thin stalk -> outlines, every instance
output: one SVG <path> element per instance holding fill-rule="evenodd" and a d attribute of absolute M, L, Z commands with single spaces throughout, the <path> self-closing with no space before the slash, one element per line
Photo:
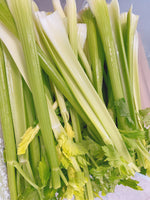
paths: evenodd
<path fill-rule="evenodd" d="M 67 0 L 66 3 L 66 10 L 68 22 L 68 30 L 69 40 L 74 53 L 77 58 L 78 56 L 78 45 L 79 47 L 78 40 L 78 35 L 77 18 L 77 11 L 76 4 L 75 0 Z M 70 108 L 71 119 L 72 121 L 73 131 L 74 129 L 76 139 L 78 138 L 82 138 L 78 114 L 76 112 L 73 108 Z"/>
<path fill-rule="evenodd" d="M 25 106 L 27 122 L 27 127 L 35 126 L 34 125 L 34 124 L 36 120 L 35 108 L 34 107 L 33 99 L 32 95 L 27 86 L 25 82 L 23 82 L 24 96 L 25 102 Z M 33 173 L 35 177 L 37 183 L 38 181 L 38 167 L 37 169 L 40 159 L 40 149 L 38 137 L 35 137 L 33 141 L 31 143 L 29 148 L 30 154 L 31 160 L 30 158 L 32 169 L 33 169 Z"/>
<path fill-rule="evenodd" d="M 0 20 L 12 33 L 16 36 L 18 35 L 15 23 L 11 13 L 9 9 L 5 0 L 0 0 Z"/>
<path fill-rule="evenodd" d="M 140 109 L 141 111 L 141 100 L 140 96 L 141 98 L 140 92 L 139 79 L 138 64 L 138 50 L 139 44 L 138 39 L 138 35 L 137 31 L 134 38 L 133 53 L 133 58 L 134 56 L 133 63 L 133 84 L 134 92 L 133 90 L 134 94 L 134 98 L 136 110 L 138 113 Z"/>
<path fill-rule="evenodd" d="M 79 23 L 77 24 L 78 28 L 78 39 L 77 37 L 78 43 L 78 55 L 80 59 L 81 64 L 82 62 L 82 67 L 83 67 L 88 77 L 91 81 L 92 83 L 93 81 L 93 79 L 91 67 L 86 56 L 84 51 L 84 47 L 86 43 L 87 33 L 87 28 L 86 24 L 82 23 Z"/>
<path fill-rule="evenodd" d="M 52 0 L 52 2 L 54 10 L 57 10 L 61 17 L 64 18 L 66 17 L 60 2 L 60 0 Z"/>
<path fill-rule="evenodd" d="M 55 85 L 54 84 L 54 89 L 56 96 L 58 104 L 60 109 L 61 115 L 63 119 L 65 125 L 68 123 L 69 119 L 69 114 L 67 109 L 66 106 L 64 98 L 61 92 L 57 89 Z"/>
<path fill-rule="evenodd" d="M 66 0 L 66 8 L 65 6 L 66 11 L 68 26 L 68 30 L 69 40 L 74 53 L 77 57 L 78 53 L 78 36 L 77 21 L 77 14 L 76 1 L 74 0 Z"/>
<path fill-rule="evenodd" d="M 1 45 L 0 46 L 0 116 L 3 134 L 4 142 L 5 146 L 6 158 L 7 168 L 8 178 L 8 182 L 10 193 L 11 199 L 13 200 L 17 200 L 17 196 L 16 179 L 15 170 L 14 166 L 9 165 L 8 162 L 10 162 L 14 160 L 16 160 L 16 153 L 15 142 L 13 124 L 11 110 L 9 97 L 7 81 L 5 67 L 4 58 Z"/>
<path fill-rule="evenodd" d="M 102 100 L 103 100 L 102 88 L 103 80 L 103 73 L 104 59 L 104 55 L 101 42 L 98 41 L 98 35 L 97 31 L 96 22 L 94 18 L 94 17 L 89 9 L 84 11 L 83 10 L 82 17 L 83 21 L 87 24 L 87 38 L 89 55 L 89 59 L 92 67 L 93 77 L 93 84 L 97 92 Z"/>
<path fill-rule="evenodd" d="M 73 129 L 75 133 L 75 141 L 78 143 L 82 141 L 82 136 L 81 132 L 80 121 L 79 117 L 75 111 L 74 113 L 74 109 L 70 109 L 70 113 L 72 124 Z"/>
<path fill-rule="evenodd" d="M 79 57 L 81 61 L 83 67 L 88 77 L 93 84 L 93 79 L 91 67 L 85 54 L 80 44 L 78 44 L 78 51 Z"/>
<path fill-rule="evenodd" d="M 90 173 L 89 175 L 88 167 L 84 167 L 84 170 L 83 168 L 85 176 L 87 179 L 86 187 L 87 191 L 87 195 L 89 200 L 94 200 L 94 197 L 93 190 L 90 178 Z"/>
<path fill-rule="evenodd" d="M 18 31 L 18 34 L 22 45 L 26 63 L 29 79 L 30 84 L 36 111 L 40 126 L 43 139 L 50 166 L 51 166 L 52 175 L 53 187 L 56 188 L 60 187 L 61 183 L 60 182 L 60 176 L 56 170 L 54 170 L 58 168 L 58 162 L 55 145 L 54 142 L 54 138 L 52 132 L 50 121 L 49 117 L 47 104 L 45 96 L 39 62 L 36 47 L 34 32 L 34 28 L 32 18 L 31 0 L 23 1 L 25 0 L 16 1 L 18 0 L 12 0 L 14 1 L 7 0 L 8 5 L 14 17 Z"/>
<path fill-rule="evenodd" d="M 127 60 L 128 61 L 129 71 L 129 72 L 132 85 L 133 83 L 133 50 L 134 38 L 135 32 L 137 25 L 138 20 L 138 16 L 132 14 L 132 5 L 127 15 L 127 22 L 126 43 Z"/>
<path fill-rule="evenodd" d="M 28 177 L 22 169 L 17 161 L 12 161 L 8 163 L 10 164 L 8 165 L 14 166 L 18 171 L 30 185 L 35 188 L 38 192 L 41 200 L 42 200 L 42 197 L 40 189 L 38 185 L 37 185 L 33 182 L 32 181 L 30 178 L 31 177 Z"/>

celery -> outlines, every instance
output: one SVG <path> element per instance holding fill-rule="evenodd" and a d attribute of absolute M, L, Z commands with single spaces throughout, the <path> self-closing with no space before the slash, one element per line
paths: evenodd
<path fill-rule="evenodd" d="M 41 23 L 42 24 L 44 29 L 57 50 L 57 54 L 60 53 L 61 58 L 64 62 L 63 66 L 62 64 L 57 65 L 61 71 L 61 72 L 67 81 L 73 93 L 75 93 L 78 97 L 78 101 L 84 105 L 84 109 L 86 113 L 89 112 L 88 116 L 91 117 L 91 120 L 94 121 L 94 114 L 95 112 L 97 116 L 102 124 L 99 123 L 97 118 L 95 123 L 95 124 L 100 132 L 102 137 L 104 141 L 108 144 L 112 143 L 109 138 L 110 136 L 112 140 L 114 145 L 118 148 L 122 149 L 121 154 L 131 161 L 131 159 L 124 144 L 119 132 L 117 130 L 103 103 L 99 98 L 97 94 L 93 88 L 87 77 L 83 71 L 76 58 L 69 44 L 64 26 L 60 18 L 57 14 L 58 13 L 54 13 L 47 17 L 43 15 L 40 19 Z M 48 27 L 47 29 L 48 25 L 52 28 L 53 28 L 53 32 L 55 32 L 55 34 L 49 31 Z M 87 104 L 88 103 L 92 107 L 94 112 L 93 115 L 91 108 L 87 108 Z M 80 93 L 84 94 L 85 98 L 89 101 L 86 104 L 85 100 Z M 103 118 L 99 118 L 99 113 L 103 113 Z M 56 20 L 58 24 L 57 23 L 57 28 L 53 22 L 55 20 Z M 81 89 L 81 93 L 78 90 L 77 86 Z M 59 37 L 60 32 L 61 33 L 61 37 Z M 92 99 L 89 97 L 93 96 L 93 98 Z M 72 81 L 76 81 L 73 84 Z M 107 126 L 109 122 L 110 126 Z M 107 132 L 106 134 L 105 128 L 106 128 Z M 104 124 L 105 127 L 103 127 Z M 108 132 L 109 136 L 107 134 Z M 71 78 L 72 75 L 72 80 Z M 118 81 L 117 84 L 118 86 Z"/>
<path fill-rule="evenodd" d="M 0 116 L 3 133 L 3 135 L 5 146 L 6 158 L 8 177 L 9 181 L 8 181 L 11 199 L 17 200 L 17 196 L 16 179 L 15 170 L 13 166 L 9 163 L 16 160 L 16 151 L 14 133 L 13 128 L 13 124 L 11 110 L 9 97 L 7 81 L 5 67 L 4 61 L 4 57 L 2 52 L 2 48 L 0 45 Z"/>
<path fill-rule="evenodd" d="M 35 110 L 34 106 L 33 99 L 32 95 L 27 86 L 25 82 L 23 82 L 24 97 L 25 103 L 25 107 L 27 122 L 27 127 L 33 126 L 35 122 L 36 118 Z M 39 142 L 38 138 L 35 138 L 30 145 L 29 149 L 30 153 L 30 156 L 31 164 L 33 172 L 36 182 L 38 182 L 38 174 L 37 167 L 39 163 L 40 159 L 40 149 Z"/>
<path fill-rule="evenodd" d="M 103 79 L 103 75 L 104 57 L 103 48 L 101 42 L 98 41 L 98 37 L 96 23 L 94 17 L 91 12 L 90 10 L 87 10 L 83 11 L 81 16 L 83 20 L 87 25 L 87 36 L 89 53 L 89 57 L 92 68 L 93 74 L 93 83 L 95 88 L 97 92 L 101 98 L 102 100 L 103 98 L 102 89 Z"/>
<path fill-rule="evenodd" d="M 45 96 L 43 86 L 38 57 L 34 35 L 34 30 L 32 18 L 31 6 L 31 2 L 28 0 L 26 2 L 22 1 L 10 1 L 8 0 L 8 5 L 14 17 L 18 31 L 19 37 L 21 41 L 26 62 L 27 69 L 29 77 L 29 81 L 31 85 L 32 92 L 35 106 L 37 114 L 41 129 L 42 135 L 48 158 L 51 169 L 53 184 L 54 188 L 56 188 L 60 187 L 60 178 L 58 172 L 57 174 L 58 164 L 57 158 L 53 135 L 52 132 L 49 118 L 48 114 L 48 110 Z"/>
<path fill-rule="evenodd" d="M 104 195 L 115 190 L 117 184 L 128 185 L 134 189 L 141 190 L 136 181 L 130 179 L 135 173 L 144 167 L 149 175 L 150 159 L 148 149 L 150 142 L 147 127 L 149 123 L 149 109 L 139 111 L 141 107 L 138 74 L 138 38 L 135 34 L 137 23 L 137 17 L 130 12 L 120 15 L 118 0 L 114 0 L 108 5 L 105 0 L 88 0 L 90 8 L 85 8 L 78 16 L 75 0 L 67 0 L 64 10 L 59 0 L 52 1 L 55 12 L 40 12 L 36 4 L 30 0 L 6 0 L 0 0 L 0 36 L 2 47 L 0 54 L 1 59 L 0 66 L 0 112 L 4 136 L 8 174 L 8 179 L 13 185 L 9 183 L 11 199 L 70 199 L 74 198 L 79 200 L 99 198 L 99 190 Z M 9 144 L 14 149 L 11 153 L 9 149 Z M 7 137 L 6 132 L 7 130 L 12 140 Z M 8 113 L 5 118 L 4 111 Z M 21 163 L 24 158 L 25 164 Z M 17 162 L 16 149 L 18 156 Z"/>

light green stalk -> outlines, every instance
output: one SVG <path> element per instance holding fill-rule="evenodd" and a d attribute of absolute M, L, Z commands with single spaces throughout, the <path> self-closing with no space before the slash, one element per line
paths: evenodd
<path fill-rule="evenodd" d="M 36 118 L 35 110 L 34 106 L 33 99 L 32 95 L 25 82 L 23 82 L 24 98 L 25 102 L 25 106 L 27 122 L 27 127 L 29 127 L 34 126 L 34 125 Z M 40 160 L 40 149 L 38 137 L 35 137 L 31 144 L 30 145 L 29 149 L 30 153 L 30 160 L 33 172 L 33 173 L 35 177 L 36 182 L 38 183 L 38 176 L 39 178 L 38 171 L 38 167 Z"/>
<path fill-rule="evenodd" d="M 46 151 L 51 169 L 53 185 L 54 189 L 60 187 L 60 177 L 57 171 L 58 167 L 58 163 L 54 141 L 54 139 L 49 118 L 48 109 L 44 92 L 43 84 L 38 57 L 35 40 L 34 32 L 34 28 L 32 19 L 32 15 L 31 2 L 30 0 L 23 1 L 25 0 L 16 1 L 18 0 L 7 0 L 8 5 L 13 15 L 17 28 L 20 40 L 22 45 L 26 63 L 29 79 L 30 84 L 36 111 L 39 122 Z"/>
<path fill-rule="evenodd" d="M 88 0 L 89 4 L 90 7 L 94 16 L 95 16 L 98 28 L 101 38 L 104 49 L 105 54 L 110 78 L 113 92 L 115 100 L 118 100 L 124 97 L 122 87 L 121 81 L 120 79 L 118 65 L 116 53 L 115 46 L 112 33 L 109 15 L 106 1 L 104 0 L 97 0 L 91 1 L 93 0 Z"/>
<path fill-rule="evenodd" d="M 138 34 L 136 30 L 136 33 L 134 37 L 133 52 L 133 78 L 134 98 L 136 110 L 136 112 L 140 112 L 138 111 L 141 110 L 141 98 L 140 91 L 139 80 L 138 65 L 138 47 L 139 49 Z"/>
<path fill-rule="evenodd" d="M 83 49 L 82 48 L 80 44 L 78 44 L 78 53 L 83 67 L 90 81 L 93 83 L 93 79 L 91 67 L 85 54 Z"/>
<path fill-rule="evenodd" d="M 5 0 L 0 0 L 0 20 L 12 33 L 16 36 L 17 36 L 17 32 L 14 20 L 10 12 L 6 2 Z"/>
<path fill-rule="evenodd" d="M 93 84 L 93 79 L 91 67 L 85 54 L 83 48 L 84 50 L 85 41 L 86 43 L 87 33 L 87 28 L 86 24 L 80 23 L 76 24 L 78 25 L 78 39 L 77 37 L 78 43 L 78 54 L 81 61 L 83 67 L 88 77 L 91 81 Z"/>
<path fill-rule="evenodd" d="M 103 99 L 102 89 L 103 79 L 103 75 L 104 57 L 103 48 L 101 43 L 102 42 L 98 41 L 98 36 L 96 24 L 94 17 L 89 9 L 83 11 L 82 16 L 83 21 L 87 24 L 87 37 L 88 45 L 89 57 L 91 65 L 93 70 L 92 69 L 93 75 L 93 84 L 95 88 L 101 99 Z"/>
<path fill-rule="evenodd" d="M 52 0 L 53 7 L 55 11 L 57 10 L 61 17 L 64 18 L 66 17 L 61 5 L 60 0 Z"/>
<path fill-rule="evenodd" d="M 56 96 L 58 104 L 60 109 L 61 115 L 63 119 L 65 125 L 68 123 L 69 119 L 69 114 L 67 109 L 66 106 L 64 98 L 61 92 L 57 89 L 55 85 L 54 84 L 54 89 Z"/>
<path fill-rule="evenodd" d="M 16 179 L 15 168 L 8 163 L 16 160 L 16 154 L 15 141 L 13 128 L 13 124 L 11 110 L 9 98 L 8 88 L 6 74 L 5 68 L 4 59 L 1 46 L 0 47 L 0 116 L 3 134 L 4 142 L 5 146 L 6 158 L 7 168 L 8 178 L 8 182 L 10 193 L 11 199 L 13 200 L 17 200 L 17 196 Z"/>
<path fill-rule="evenodd" d="M 132 7 L 131 7 L 127 15 L 127 22 L 126 43 L 127 60 L 128 62 L 129 70 L 131 82 L 133 85 L 133 51 L 134 37 L 137 26 L 138 20 L 138 16 L 137 16 L 133 14 L 132 13 Z"/>
<path fill-rule="evenodd" d="M 78 54 L 78 37 L 77 30 L 78 32 L 77 25 L 77 11 L 76 4 L 75 0 L 66 0 L 66 11 L 67 17 L 68 27 L 68 31 L 69 39 L 70 43 L 75 55 L 77 56 Z"/>
<path fill-rule="evenodd" d="M 17 147 L 21 140 L 21 138 L 26 130 L 26 120 L 24 103 L 23 88 L 22 82 L 22 78 L 14 62 L 9 53 L 4 45 L 3 46 L 4 58 L 5 62 L 7 79 L 8 85 L 8 89 L 9 93 L 10 101 L 11 108 L 13 121 L 14 127 L 14 131 L 16 143 L 16 145 Z M 21 166 L 23 166 L 24 171 L 29 175 L 32 180 L 34 180 L 33 174 L 31 168 L 29 161 L 28 155 L 28 151 L 26 154 L 22 156 L 18 156 L 19 161 Z M 18 193 L 20 193 L 21 189 L 21 187 L 22 181 L 21 183 L 17 183 Z"/>

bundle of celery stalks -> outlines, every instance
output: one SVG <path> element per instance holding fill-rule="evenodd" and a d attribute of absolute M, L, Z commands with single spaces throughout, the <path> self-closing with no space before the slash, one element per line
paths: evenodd
<path fill-rule="evenodd" d="M 77 13 L 75 0 L 66 0 L 66 7 L 62 8 L 59 0 L 53 0 L 54 13 L 39 12 L 36 4 L 30 0 L 0 0 L 0 116 L 5 146 L 4 154 L 7 167 L 8 181 L 11 200 L 49 200 L 64 199 L 71 200 L 74 196 L 75 200 L 90 200 L 107 194 L 114 191 L 116 185 L 121 184 L 137 190 L 142 190 L 137 181 L 132 178 L 137 171 L 150 176 L 150 158 L 149 149 L 150 139 L 149 128 L 150 118 L 149 114 L 150 109 L 141 110 L 138 70 L 138 35 L 136 30 L 138 17 L 132 13 L 132 8 L 126 13 L 120 14 L 118 1 L 114 0 L 108 5 L 105 0 L 87 0 L 88 6 L 79 13 Z"/>

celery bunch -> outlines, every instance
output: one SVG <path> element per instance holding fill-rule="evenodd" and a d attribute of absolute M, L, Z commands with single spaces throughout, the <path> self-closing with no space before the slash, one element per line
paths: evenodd
<path fill-rule="evenodd" d="M 150 141 L 149 134 L 149 109 L 141 110 L 138 70 L 138 38 L 136 29 L 138 17 L 132 13 L 132 9 L 127 13 L 120 14 L 118 1 L 114 0 L 108 5 L 105 0 L 88 0 L 89 5 L 78 14 L 75 0 L 67 0 L 64 10 L 59 0 L 52 1 L 55 11 L 51 13 L 40 12 L 36 4 L 30 0 L 0 0 L 0 102 L 0 115 L 5 145 L 6 159 L 10 196 L 12 200 L 19 199 L 66 199 L 70 200 L 74 197 L 79 200 L 101 198 L 99 192 L 103 195 L 114 191 L 117 184 L 122 184 L 137 190 L 143 190 L 133 178 L 135 171 L 150 175 L 149 169 L 150 165 L 149 145 Z"/>

